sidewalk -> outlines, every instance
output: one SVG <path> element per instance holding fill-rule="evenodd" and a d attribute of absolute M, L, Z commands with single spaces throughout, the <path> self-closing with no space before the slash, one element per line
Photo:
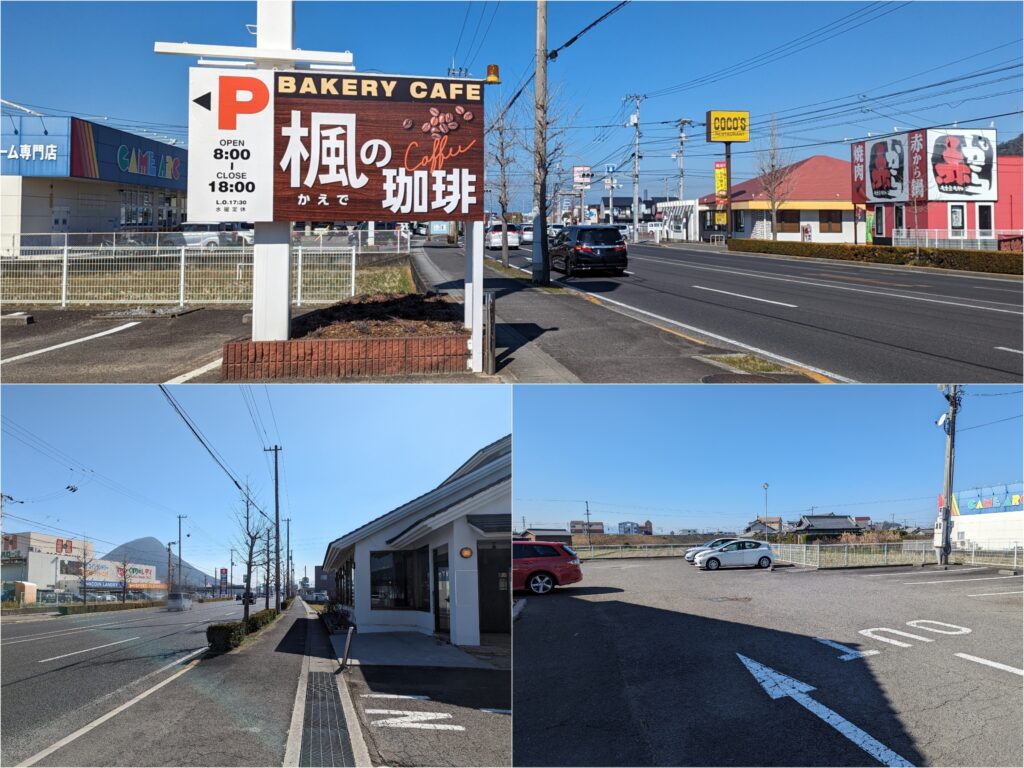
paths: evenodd
<path fill-rule="evenodd" d="M 531 382 L 550 383 L 575 382 L 655 383 L 718 381 L 809 381 L 788 371 L 780 374 L 749 375 L 707 358 L 736 352 L 707 344 L 670 328 L 650 323 L 559 286 L 535 287 L 524 272 L 522 277 L 507 275 L 485 260 L 485 289 L 497 292 L 497 376 L 509 383 Z M 464 261 L 462 248 L 435 246 L 413 252 L 413 264 L 430 289 L 462 296 Z"/>

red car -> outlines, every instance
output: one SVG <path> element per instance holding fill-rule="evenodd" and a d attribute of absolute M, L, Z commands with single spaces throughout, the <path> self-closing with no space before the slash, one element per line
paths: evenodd
<path fill-rule="evenodd" d="M 563 543 L 538 541 L 513 541 L 513 590 L 527 590 L 538 595 L 548 594 L 555 586 L 562 586 L 578 582 L 583 578 L 578 555 L 572 548 Z"/>

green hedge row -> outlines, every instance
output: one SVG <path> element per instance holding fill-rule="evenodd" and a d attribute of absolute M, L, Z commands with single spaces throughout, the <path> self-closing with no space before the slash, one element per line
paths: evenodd
<path fill-rule="evenodd" d="M 1020 252 L 1002 251 L 980 251 L 944 248 L 916 248 L 904 246 L 858 245 L 834 243 L 813 243 L 732 238 L 728 242 L 729 251 L 762 253 L 841 260 L 937 267 L 947 269 L 1021 275 L 1024 259 Z"/>
<path fill-rule="evenodd" d="M 282 601 L 282 612 L 287 611 L 290 607 L 292 603 L 294 598 L 287 598 Z"/>
<path fill-rule="evenodd" d="M 163 606 L 166 605 L 166 601 L 140 601 L 129 603 L 103 603 L 79 605 L 62 605 L 57 608 L 60 615 L 69 615 L 85 613 L 102 612 L 128 610 L 139 608 Z"/>
<path fill-rule="evenodd" d="M 246 635 L 246 631 L 244 621 L 210 624 L 207 628 L 206 636 L 212 650 L 219 652 L 225 652 L 239 646 Z"/>
<path fill-rule="evenodd" d="M 250 614 L 246 627 L 247 633 L 253 633 L 270 623 L 277 617 L 278 613 L 275 609 L 268 609 Z"/>

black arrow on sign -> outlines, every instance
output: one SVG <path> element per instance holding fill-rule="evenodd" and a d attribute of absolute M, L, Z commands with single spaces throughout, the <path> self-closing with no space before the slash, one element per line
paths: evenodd
<path fill-rule="evenodd" d="M 211 111 L 211 91 L 194 99 L 193 102 L 206 109 Z"/>

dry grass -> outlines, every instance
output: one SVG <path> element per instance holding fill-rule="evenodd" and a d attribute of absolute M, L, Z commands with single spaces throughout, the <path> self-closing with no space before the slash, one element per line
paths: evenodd
<path fill-rule="evenodd" d="M 708 358 L 725 364 L 733 368 L 750 373 L 782 373 L 787 372 L 786 368 L 769 360 L 750 354 L 727 354 L 725 355 L 709 355 Z"/>
<path fill-rule="evenodd" d="M 456 336 L 465 334 L 462 309 L 451 297 L 437 294 L 389 293 L 377 293 L 355 297 L 350 300 L 315 310 L 293 320 L 293 338 L 322 339 L 357 338 L 369 337 L 382 338 L 408 336 Z"/>

